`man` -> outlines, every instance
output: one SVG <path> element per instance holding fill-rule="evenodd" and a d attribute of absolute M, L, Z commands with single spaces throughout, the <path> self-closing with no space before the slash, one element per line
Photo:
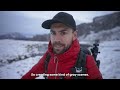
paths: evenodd
<path fill-rule="evenodd" d="M 71 68 L 75 65 L 77 58 L 78 55 L 80 50 L 80 45 L 78 40 L 77 39 L 76 24 L 74 19 L 73 16 L 67 13 L 63 12 L 59 12 L 59 13 L 55 15 L 52 19 L 44 21 L 42 24 L 42 27 L 46 29 L 50 29 L 50 33 L 51 33 L 50 37 L 50 41 L 48 46 L 48 50 L 46 52 L 37 64 L 27 73 L 21 78 L 24 79 L 32 79 L 36 78 L 37 74 L 41 74 L 45 73 L 45 61 L 48 54 L 48 52 L 51 57 L 50 56 L 50 60 L 48 64 L 47 73 L 48 75 L 52 75 L 53 73 L 53 76 L 48 76 L 48 79 L 59 79 L 62 77 L 55 74 L 65 74 L 64 79 L 71 79 L 73 78 L 69 75 L 67 74 L 71 74 Z M 92 56 L 88 55 L 87 54 L 86 60 L 86 64 L 87 72 L 88 76 L 86 76 L 86 79 L 102 79 L 102 76 Z M 35 76 L 31 74 L 36 74 Z"/>

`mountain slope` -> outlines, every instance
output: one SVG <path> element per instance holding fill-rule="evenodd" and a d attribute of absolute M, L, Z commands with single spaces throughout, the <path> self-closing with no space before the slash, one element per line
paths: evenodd
<path fill-rule="evenodd" d="M 108 29 L 108 31 L 118 26 L 120 26 L 120 12 L 116 12 L 116 13 L 111 14 L 98 17 L 96 17 L 94 18 L 92 23 L 83 23 L 77 26 L 78 34 L 78 36 L 82 36 L 83 35 L 88 36 L 86 35 L 90 34 L 91 31 L 95 33 L 97 33 L 103 31 L 107 31 Z"/>

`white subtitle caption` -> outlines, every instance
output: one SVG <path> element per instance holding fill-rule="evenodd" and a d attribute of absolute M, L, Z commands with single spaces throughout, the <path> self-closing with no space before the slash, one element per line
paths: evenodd
<path fill-rule="evenodd" d="M 44 74 L 46 73 L 41 74 L 37 74 L 31 73 L 31 76 L 42 76 L 40 75 L 45 76 L 70 76 L 68 77 L 75 76 L 90 76 L 87 74 L 68 74 L 70 73 L 66 74 L 65 73 L 63 74 L 59 73 L 57 74 Z"/>

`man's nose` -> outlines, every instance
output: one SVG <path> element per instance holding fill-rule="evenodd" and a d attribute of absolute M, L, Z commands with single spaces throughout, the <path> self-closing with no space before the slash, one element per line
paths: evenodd
<path fill-rule="evenodd" d="M 55 35 L 54 38 L 55 41 L 61 41 L 61 36 L 59 35 Z"/>

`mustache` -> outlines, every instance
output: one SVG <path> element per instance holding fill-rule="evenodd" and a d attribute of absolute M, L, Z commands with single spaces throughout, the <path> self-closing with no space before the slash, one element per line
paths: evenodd
<path fill-rule="evenodd" d="M 64 44 L 60 42 L 55 42 L 54 41 L 53 46 L 57 45 L 62 46 L 64 46 Z"/>

